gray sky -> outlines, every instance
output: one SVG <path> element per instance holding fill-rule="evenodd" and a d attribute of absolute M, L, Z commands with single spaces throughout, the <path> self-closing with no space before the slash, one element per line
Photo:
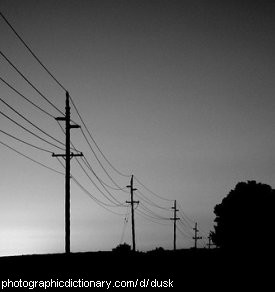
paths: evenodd
<path fill-rule="evenodd" d="M 190 225 L 197 221 L 204 237 L 213 227 L 213 208 L 239 182 L 253 179 L 274 186 L 275 167 L 272 152 L 275 146 L 273 131 L 275 103 L 274 40 L 274 19 L 275 6 L 273 1 L 67 1 L 30 1 L 0 0 L 0 9 L 42 61 L 69 91 L 95 140 L 114 166 L 124 173 L 135 175 L 141 182 L 166 200 L 154 196 L 136 182 L 136 187 L 148 198 L 156 204 L 169 209 L 176 199 L 190 220 Z M 0 190 L 0 254 L 48 252 L 62 252 L 64 248 L 64 178 L 25 159 L 1 144 Z M 98 205 L 72 181 L 72 251 L 109 250 L 119 244 L 123 233 L 124 216 L 117 216 Z M 1 49 L 11 60 L 58 108 L 64 110 L 65 102 L 64 92 L 29 54 L 2 19 L 0 19 Z M 147 212 L 139 205 L 136 215 L 137 250 L 146 250 L 160 246 L 172 249 L 173 231 L 172 221 L 149 218 L 145 219 L 138 211 Z M 55 120 L 42 114 L 1 83 L 0 97 L 44 130 L 63 141 L 64 136 Z M 61 115 L 31 89 L 10 67 L 2 57 L 0 75 L 34 102 L 56 116 Z M 23 145 L 0 132 L 1 141 L 53 168 L 62 171 L 60 164 L 50 155 Z M 79 130 L 75 129 L 72 133 L 72 141 L 90 162 L 98 176 L 108 184 L 113 185 L 98 163 Z M 27 134 L 1 115 L 1 130 L 54 152 L 61 152 Z M 97 199 L 108 202 L 91 183 L 73 158 L 72 173 Z M 179 226 L 186 235 L 178 234 L 178 247 L 189 247 L 193 245 L 191 227 L 183 221 Z M 118 175 L 98 153 L 104 166 L 117 183 L 123 187 L 129 184 L 129 179 Z M 170 218 L 173 213 L 142 202 L 161 217 Z M 33 129 L 1 103 L 1 111 L 33 130 Z M 122 203 L 130 197 L 122 191 L 109 190 Z M 130 220 L 126 225 L 123 241 L 131 243 Z M 127 213 L 128 208 L 109 208 L 113 211 L 123 214 Z M 79 123 L 76 113 L 72 108 L 72 119 Z"/>

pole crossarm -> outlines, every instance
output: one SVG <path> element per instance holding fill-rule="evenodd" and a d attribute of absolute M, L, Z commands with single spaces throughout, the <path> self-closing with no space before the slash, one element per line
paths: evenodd
<path fill-rule="evenodd" d="M 82 157 L 83 155 L 83 153 L 81 152 L 79 153 L 70 153 L 70 157 L 72 158 L 73 157 Z M 58 154 L 52 153 L 52 157 L 66 157 L 66 154 Z"/>
<path fill-rule="evenodd" d="M 126 203 L 132 204 L 130 203 L 138 204 L 141 202 L 139 201 L 126 201 Z"/>
<path fill-rule="evenodd" d="M 81 128 L 81 126 L 79 125 L 70 125 L 70 129 L 75 128 Z"/>
<path fill-rule="evenodd" d="M 56 117 L 55 120 L 60 121 L 66 121 L 66 117 Z"/>

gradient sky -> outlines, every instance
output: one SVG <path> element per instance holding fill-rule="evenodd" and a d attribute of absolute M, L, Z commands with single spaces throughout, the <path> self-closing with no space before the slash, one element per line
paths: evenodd
<path fill-rule="evenodd" d="M 199 224 L 200 235 L 206 236 L 213 227 L 213 209 L 239 181 L 255 180 L 275 187 L 274 140 L 275 104 L 275 5 L 274 1 L 163 1 L 121 0 L 105 1 L 0 0 L 0 10 L 49 69 L 69 91 L 93 136 L 113 165 L 124 173 L 133 174 L 154 192 L 170 200 L 177 200 L 188 217 Z M 39 166 L 0 145 L 0 255 L 31 253 L 64 252 L 64 177 Z M 120 243 L 125 216 L 118 216 L 100 207 L 71 181 L 71 202 L 71 241 L 72 251 L 109 250 Z M 65 110 L 65 93 L 29 54 L 4 21 L 0 19 L 1 49 L 22 72 L 60 109 Z M 136 218 L 137 250 L 147 250 L 160 246 L 173 248 L 173 228 L 171 220 L 161 221 L 162 225 L 147 220 L 137 213 Z M 64 141 L 64 136 L 55 120 L 42 114 L 1 83 L 0 97 L 42 128 L 59 139 Z M 32 100 L 55 116 L 61 115 L 38 96 L 10 67 L 1 56 L 0 75 Z M 23 145 L 0 133 L 0 140 L 55 169 L 62 171 L 60 164 L 50 155 Z M 85 155 L 99 176 L 109 184 L 113 184 L 101 169 L 79 130 L 72 131 L 72 141 Z M 58 153 L 59 151 L 24 132 L 0 115 L 1 129 L 25 140 Z M 98 199 L 107 202 L 86 177 L 74 159 L 72 159 L 72 174 Z M 191 247 L 193 243 L 190 226 L 179 226 L 188 236 L 178 235 L 177 247 Z M 173 201 L 162 200 L 152 195 L 140 185 L 136 184 L 137 188 L 156 204 L 168 208 L 172 207 Z M 111 176 L 122 186 L 129 184 L 129 180 L 113 171 L 100 157 Z M 0 110 L 34 130 L 1 103 Z M 128 201 L 130 196 L 122 192 L 111 191 L 120 202 Z M 148 206 L 160 216 L 171 217 L 172 212 Z M 128 222 L 123 240 L 131 244 L 130 222 Z M 124 215 L 127 208 L 110 208 Z M 79 122 L 76 112 L 72 109 L 72 120 Z M 205 239 L 199 246 L 204 246 Z"/>

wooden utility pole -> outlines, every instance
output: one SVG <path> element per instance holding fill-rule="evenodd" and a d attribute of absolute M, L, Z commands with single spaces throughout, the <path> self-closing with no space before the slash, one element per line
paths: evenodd
<path fill-rule="evenodd" d="M 70 254 L 70 161 L 72 157 L 81 156 L 84 154 L 80 153 L 75 154 L 70 152 L 70 129 L 75 128 L 80 128 L 80 126 L 78 125 L 71 125 L 70 122 L 70 109 L 69 94 L 70 93 L 66 92 L 66 98 L 65 117 L 57 117 L 56 120 L 59 121 L 65 121 L 65 128 L 66 126 L 65 132 L 66 136 L 65 141 L 65 148 L 66 146 L 65 154 L 52 154 L 53 157 L 61 157 L 65 158 L 65 163 L 66 161 L 65 168 L 65 250 L 66 254 Z"/>
<path fill-rule="evenodd" d="M 196 241 L 195 242 L 194 248 L 197 249 L 197 240 L 202 239 L 202 237 L 201 236 L 197 236 L 198 232 L 199 231 L 197 227 L 197 223 L 195 223 L 195 227 L 193 229 L 195 232 L 195 236 L 192 238 Z"/>
<path fill-rule="evenodd" d="M 138 190 L 137 189 L 133 187 L 133 174 L 131 177 L 130 185 L 127 186 L 127 188 L 130 188 L 131 201 L 127 201 L 125 202 L 131 204 L 131 208 L 132 224 L 132 248 L 134 252 L 136 251 L 135 234 L 135 230 L 134 213 L 134 204 L 138 204 L 140 202 L 138 201 L 134 201 L 133 196 L 134 191 Z"/>
<path fill-rule="evenodd" d="M 179 211 L 176 207 L 176 199 L 174 202 L 174 207 L 171 208 L 174 210 L 174 217 L 169 219 L 174 221 L 174 233 L 173 248 L 175 252 L 176 249 L 176 221 L 181 219 L 176 217 L 176 212 Z"/>
<path fill-rule="evenodd" d="M 207 239 L 208 237 L 208 241 L 207 245 L 208 249 L 210 249 L 212 245 L 213 246 L 214 246 L 214 242 L 213 244 L 211 234 L 210 232 L 208 236 Z"/>

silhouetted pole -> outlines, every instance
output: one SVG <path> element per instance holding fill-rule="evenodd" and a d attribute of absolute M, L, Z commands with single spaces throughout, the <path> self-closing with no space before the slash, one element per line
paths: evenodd
<path fill-rule="evenodd" d="M 133 188 L 133 174 L 131 177 L 130 185 L 127 186 L 127 188 L 130 188 L 131 200 L 132 201 L 126 201 L 126 203 L 130 203 L 131 204 L 131 208 L 132 224 L 132 242 L 133 246 L 132 248 L 134 252 L 136 251 L 135 236 L 135 230 L 134 213 L 134 204 L 137 203 L 138 205 L 139 201 L 134 201 L 133 196 L 134 191 L 138 190 L 135 188 Z"/>
<path fill-rule="evenodd" d="M 181 219 L 176 217 L 176 212 L 179 211 L 176 207 L 176 199 L 174 202 L 174 207 L 171 208 L 174 209 L 174 217 L 169 219 L 174 221 L 174 236 L 173 245 L 173 249 L 176 250 L 176 221 Z"/>
<path fill-rule="evenodd" d="M 208 250 L 209 248 L 210 250 L 211 246 L 215 245 L 212 243 L 212 238 L 210 233 L 209 232 L 208 238 L 208 242 L 207 247 L 208 245 Z"/>
<path fill-rule="evenodd" d="M 78 125 L 71 125 L 70 122 L 70 111 L 69 94 L 70 93 L 66 92 L 66 98 L 65 117 L 57 117 L 56 120 L 59 121 L 65 121 L 65 128 L 66 126 L 65 132 L 66 136 L 65 141 L 66 147 L 65 154 L 52 154 L 53 157 L 65 157 L 66 164 L 65 165 L 65 251 L 67 254 L 70 253 L 70 160 L 72 157 L 79 156 L 84 156 L 82 155 L 84 154 L 80 153 L 75 154 L 70 152 L 70 129 L 73 128 L 80 128 L 80 126 Z"/>
<path fill-rule="evenodd" d="M 195 223 L 195 227 L 193 229 L 195 232 L 195 236 L 193 238 L 195 241 L 195 245 L 194 246 L 196 250 L 197 248 L 197 240 L 202 239 L 202 237 L 197 236 L 198 232 L 199 231 L 197 227 L 197 223 Z"/>

